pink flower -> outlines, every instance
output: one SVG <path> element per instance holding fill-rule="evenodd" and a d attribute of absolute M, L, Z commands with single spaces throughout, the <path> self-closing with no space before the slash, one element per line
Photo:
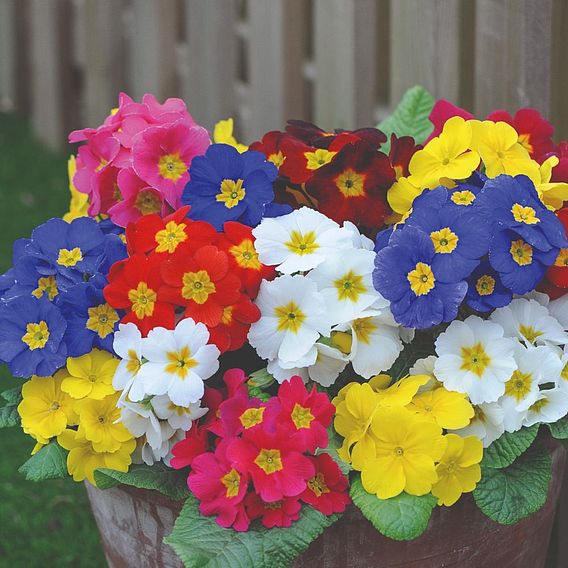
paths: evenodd
<path fill-rule="evenodd" d="M 172 125 L 148 127 L 135 137 L 132 149 L 132 159 L 133 167 L 138 176 L 163 194 L 167 202 L 174 208 L 179 208 L 181 204 L 181 195 L 185 186 L 189 179 L 188 169 L 194 156 L 203 155 L 210 143 L 208 132 L 203 127 L 180 120 Z"/>
<path fill-rule="evenodd" d="M 464 109 L 454 105 L 445 99 L 438 99 L 435 103 L 429 116 L 430 120 L 434 126 L 434 128 L 427 141 L 438 136 L 441 132 L 446 121 L 453 116 L 459 116 L 467 120 L 475 119 L 474 115 Z"/>
<path fill-rule="evenodd" d="M 297 498 L 283 498 L 282 500 L 270 503 L 265 502 L 257 495 L 253 493 L 249 493 L 245 499 L 245 505 L 247 513 L 251 519 L 261 518 L 261 522 L 268 529 L 276 527 L 287 528 L 300 518 L 301 504 Z"/>

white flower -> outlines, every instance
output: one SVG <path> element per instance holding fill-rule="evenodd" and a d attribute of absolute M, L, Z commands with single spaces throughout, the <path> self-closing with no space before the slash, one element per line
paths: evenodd
<path fill-rule="evenodd" d="M 173 432 L 171 436 L 163 441 L 161 445 L 157 448 L 152 448 L 147 442 L 143 442 L 138 445 L 133 455 L 133 463 L 144 463 L 150 466 L 159 461 L 163 461 L 169 467 L 172 456 L 171 450 L 174 445 L 185 437 L 185 432 L 181 429 L 180 429 Z M 166 424 L 164 421 L 162 424 Z"/>
<path fill-rule="evenodd" d="M 116 353 L 121 359 L 114 376 L 113 381 L 113 386 L 116 391 L 123 391 L 120 403 L 132 387 L 138 372 L 142 364 L 142 336 L 137 326 L 133 323 L 119 324 L 119 328 L 114 335 L 113 348 Z M 143 394 L 138 397 L 142 398 Z"/>
<path fill-rule="evenodd" d="M 530 426 L 539 422 L 548 423 L 553 423 L 564 417 L 568 412 L 568 391 L 557 387 L 547 390 L 541 390 L 537 399 L 528 409 L 526 417 L 524 421 L 524 426 Z"/>
<path fill-rule="evenodd" d="M 174 429 L 166 422 L 160 422 L 154 413 L 149 403 L 136 403 L 127 401 L 121 409 L 121 421 L 130 433 L 137 438 L 141 438 L 145 436 L 146 440 L 150 447 L 157 450 L 161 447 L 165 440 L 173 435 Z"/>
<path fill-rule="evenodd" d="M 435 364 L 435 375 L 447 389 L 468 394 L 472 404 L 496 401 L 505 391 L 505 383 L 511 376 L 516 368 L 514 356 L 515 343 L 513 339 L 503 337 L 504 331 L 500 325 L 482 319 L 477 316 L 470 316 L 464 321 L 453 321 L 447 329 L 436 339 L 435 346 L 438 359 Z"/>
<path fill-rule="evenodd" d="M 374 268 L 375 253 L 367 250 L 351 250 L 348 255 L 340 252 L 330 257 L 308 274 L 308 278 L 314 281 L 325 299 L 330 316 L 334 324 L 344 323 L 360 317 L 363 311 L 376 303 L 382 307 L 389 303 L 373 288 L 372 275 Z"/>
<path fill-rule="evenodd" d="M 518 298 L 512 301 L 508 306 L 495 310 L 490 317 L 491 320 L 501 325 L 505 331 L 505 336 L 515 337 L 523 341 L 528 345 L 565 345 L 568 341 L 568 336 L 559 321 L 550 315 L 549 309 L 533 299 Z"/>
<path fill-rule="evenodd" d="M 206 414 L 208 410 L 206 407 L 202 408 L 199 402 L 195 403 L 191 403 L 187 406 L 178 406 L 173 403 L 166 394 L 160 396 L 156 396 L 151 399 L 151 404 L 157 417 L 162 420 L 166 420 L 173 429 L 182 429 L 184 432 L 190 429 L 193 422 Z"/>
<path fill-rule="evenodd" d="M 418 359 L 415 363 L 409 370 L 409 375 L 425 375 L 430 377 L 430 380 L 425 384 L 419 387 L 417 393 L 420 394 L 424 392 L 430 391 L 441 385 L 435 376 L 434 371 L 435 364 L 437 357 L 433 355 L 424 358 Z"/>
<path fill-rule="evenodd" d="M 309 270 L 319 265 L 327 258 L 336 254 L 338 250 L 352 248 L 353 234 L 348 229 L 342 228 L 335 222 L 324 215 L 310 208 L 303 207 L 286 215 L 275 218 L 266 218 L 252 231 L 255 238 L 255 247 L 259 255 L 259 259 L 263 264 L 276 266 L 281 273 L 292 274 L 296 272 Z"/>
<path fill-rule="evenodd" d="M 139 370 L 138 379 L 143 383 L 145 395 L 168 395 L 171 401 L 178 406 L 187 406 L 200 400 L 204 393 L 204 381 L 213 375 L 219 368 L 218 358 L 220 353 L 216 346 L 208 344 L 209 332 L 204 324 L 195 322 L 190 317 L 178 323 L 174 331 L 160 327 L 154 328 L 143 341 L 142 354 L 147 361 Z M 134 399 L 131 389 L 130 398 Z"/>
<path fill-rule="evenodd" d="M 363 249 L 373 251 L 375 244 L 371 239 L 360 233 L 358 229 L 355 224 L 349 221 L 345 221 L 343 224 L 343 227 L 352 233 L 352 244 L 355 249 Z"/>
<path fill-rule="evenodd" d="M 493 402 L 474 406 L 475 415 L 467 427 L 453 431 L 463 437 L 474 435 L 481 439 L 484 447 L 487 447 L 501 436 L 504 432 L 504 428 L 503 421 L 504 413 L 501 407 L 497 403 Z"/>
<path fill-rule="evenodd" d="M 557 354 L 560 360 L 560 364 L 561 368 L 560 372 L 557 378 L 557 387 L 568 390 L 568 346 L 565 346 L 562 352 L 558 349 Z"/>
<path fill-rule="evenodd" d="M 251 325 L 247 338 L 260 357 L 270 360 L 279 359 L 281 363 L 302 367 L 314 364 L 317 356 L 315 344 L 321 335 L 329 336 L 331 327 L 323 295 L 317 291 L 316 283 L 301 275 L 290 276 L 285 275 L 269 282 L 262 281 L 256 303 L 262 313 L 260 319 Z"/>
<path fill-rule="evenodd" d="M 551 315 L 557 319 L 565 330 L 568 329 L 568 293 L 559 298 L 550 302 L 548 307 Z"/>

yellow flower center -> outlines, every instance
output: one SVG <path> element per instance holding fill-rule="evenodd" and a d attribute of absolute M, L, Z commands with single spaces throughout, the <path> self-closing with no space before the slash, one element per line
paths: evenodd
<path fill-rule="evenodd" d="M 521 400 L 530 392 L 532 383 L 532 375 L 529 373 L 523 373 L 519 370 L 516 370 L 505 384 L 505 394 L 517 400 L 517 402 Z"/>
<path fill-rule="evenodd" d="M 401 457 L 404 455 L 404 448 L 400 447 L 402 446 L 398 446 L 394 448 L 394 452 L 395 456 L 400 458 Z"/>
<path fill-rule="evenodd" d="M 88 317 L 86 324 L 86 328 L 97 333 L 99 337 L 103 339 L 105 338 L 114 331 L 114 326 L 119 319 L 117 312 L 107 303 L 94 307 L 88 308 Z"/>
<path fill-rule="evenodd" d="M 291 418 L 295 426 L 298 430 L 310 427 L 311 423 L 314 419 L 314 417 L 309 408 L 304 407 L 296 403 L 293 409 L 291 414 Z"/>
<path fill-rule="evenodd" d="M 297 333 L 305 320 L 305 315 L 300 308 L 295 302 L 291 301 L 288 304 L 275 308 L 275 315 L 278 319 L 277 331 L 290 331 L 293 333 Z"/>
<path fill-rule="evenodd" d="M 461 349 L 462 363 L 460 367 L 461 370 L 465 370 L 471 372 L 481 379 L 486 369 L 492 361 L 485 351 L 483 345 L 479 342 L 470 347 L 462 347 Z"/>
<path fill-rule="evenodd" d="M 182 280 L 182 289 L 181 293 L 182 297 L 188 300 L 192 300 L 198 304 L 204 304 L 208 299 L 209 295 L 215 292 L 216 290 L 215 284 L 211 280 L 207 271 L 203 270 L 195 272 L 184 273 Z"/>
<path fill-rule="evenodd" d="M 166 366 L 166 372 L 177 376 L 182 379 L 186 378 L 191 368 L 197 366 L 197 362 L 191 356 L 190 348 L 184 345 L 179 352 L 167 352 L 166 355 L 168 362 Z"/>
<path fill-rule="evenodd" d="M 334 156 L 335 156 L 336 152 L 332 152 L 325 149 L 317 149 L 313 152 L 309 152 L 303 153 L 307 160 L 306 167 L 309 170 L 317 170 L 322 166 L 330 162 Z"/>
<path fill-rule="evenodd" d="M 475 194 L 468 190 L 464 190 L 460 191 L 456 191 L 452 192 L 450 198 L 455 204 L 467 206 L 472 204 L 475 199 Z"/>
<path fill-rule="evenodd" d="M 568 381 L 568 361 L 564 366 L 561 372 L 561 378 Z"/>
<path fill-rule="evenodd" d="M 283 164 L 285 160 L 285 157 L 281 151 L 279 151 L 276 153 L 270 154 L 267 159 L 267 160 L 271 162 L 278 168 L 280 168 Z"/>
<path fill-rule="evenodd" d="M 564 267 L 568 266 L 568 249 L 561 249 L 555 261 L 554 265 L 560 267 Z"/>
<path fill-rule="evenodd" d="M 300 256 L 312 254 L 319 248 L 319 244 L 316 241 L 316 233 L 313 231 L 309 231 L 304 234 L 297 230 L 293 230 L 290 235 L 290 240 L 284 243 L 290 251 Z"/>
<path fill-rule="evenodd" d="M 364 285 L 362 276 L 357 274 L 351 270 L 343 276 L 334 281 L 334 287 L 336 288 L 339 300 L 342 301 L 348 300 L 352 302 L 357 302 L 360 294 L 367 292 L 367 287 Z"/>
<path fill-rule="evenodd" d="M 161 156 L 158 162 L 158 168 L 160 176 L 163 178 L 171 180 L 175 182 L 182 177 L 187 170 L 187 166 L 178 153 L 168 154 Z"/>
<path fill-rule="evenodd" d="M 529 410 L 536 413 L 540 412 L 541 410 L 549 404 L 549 400 L 547 398 L 543 398 L 539 400 L 538 400 L 529 407 Z"/>
<path fill-rule="evenodd" d="M 283 469 L 280 451 L 276 449 L 261 449 L 254 461 L 255 464 L 260 468 L 267 474 L 272 474 Z"/>
<path fill-rule="evenodd" d="M 378 329 L 378 326 L 372 321 L 372 317 L 365 318 L 361 318 L 353 321 L 352 326 L 355 333 L 359 341 L 366 344 L 370 344 L 370 337 L 372 333 Z"/>
<path fill-rule="evenodd" d="M 246 430 L 263 422 L 263 415 L 266 407 L 259 407 L 257 408 L 250 408 L 246 410 L 240 415 L 239 419 L 242 425 Z"/>
<path fill-rule="evenodd" d="M 167 409 L 179 416 L 182 416 L 189 413 L 191 409 L 180 406 L 178 406 L 170 402 Z"/>
<path fill-rule="evenodd" d="M 38 323 L 28 323 L 26 327 L 26 332 L 22 338 L 22 341 L 28 346 L 31 351 L 44 348 L 50 336 L 50 333 L 46 322 L 42 320 Z"/>
<path fill-rule="evenodd" d="M 221 482 L 226 488 L 226 497 L 231 498 L 237 496 L 239 492 L 240 486 L 240 482 L 241 476 L 235 469 L 231 469 L 228 473 L 221 478 Z"/>
<path fill-rule="evenodd" d="M 225 207 L 229 209 L 234 207 L 245 197 L 246 193 L 242 179 L 235 180 L 229 179 L 225 179 L 221 182 L 220 189 L 220 193 L 216 195 L 216 201 L 219 202 L 224 203 Z"/>
<path fill-rule="evenodd" d="M 141 362 L 138 358 L 137 354 L 132 348 L 128 352 L 128 361 L 126 366 L 128 372 L 134 375 L 138 372 L 141 366 Z"/>
<path fill-rule="evenodd" d="M 134 206 L 142 215 L 146 215 L 158 213 L 161 211 L 161 202 L 158 196 L 151 190 L 143 190 L 138 193 L 135 201 Z"/>
<path fill-rule="evenodd" d="M 427 264 L 418 261 L 414 270 L 410 271 L 407 275 L 407 280 L 409 281 L 411 289 L 415 294 L 417 296 L 427 295 L 434 287 L 436 281 L 433 273 L 431 267 Z"/>
<path fill-rule="evenodd" d="M 49 409 L 50 409 L 51 412 L 54 412 L 60 409 L 61 406 L 59 401 L 53 401 Z"/>
<path fill-rule="evenodd" d="M 517 240 L 511 242 L 510 252 L 512 259 L 520 266 L 524 266 L 532 264 L 533 248 L 527 243 L 521 239 Z"/>
<path fill-rule="evenodd" d="M 157 300 L 157 294 L 153 289 L 149 288 L 146 282 L 140 281 L 136 289 L 131 289 L 128 293 L 128 298 L 132 305 L 132 311 L 134 312 L 138 319 L 151 316 L 154 311 L 155 304 Z"/>
<path fill-rule="evenodd" d="M 155 250 L 159 253 L 165 252 L 172 253 L 177 249 L 178 245 L 187 240 L 188 236 L 184 229 L 188 226 L 184 223 L 177 224 L 175 221 L 169 221 L 166 225 L 165 229 L 158 231 L 155 236 L 155 240 L 158 245 Z"/>
<path fill-rule="evenodd" d="M 308 488 L 317 496 L 315 497 L 319 497 L 323 494 L 331 492 L 330 491 L 325 481 L 324 477 L 322 473 L 318 473 L 318 474 L 307 482 Z"/>
<path fill-rule="evenodd" d="M 339 175 L 336 179 L 336 186 L 345 198 L 365 196 L 365 190 L 364 186 L 365 176 L 354 171 L 348 168 Z"/>
<path fill-rule="evenodd" d="M 529 225 L 533 224 L 537 224 L 540 220 L 536 215 L 536 211 L 531 207 L 527 206 L 523 206 L 517 203 L 512 206 L 511 211 L 515 220 L 520 223 L 524 223 Z"/>
<path fill-rule="evenodd" d="M 260 262 L 252 240 L 248 239 L 244 239 L 240 244 L 230 247 L 229 251 L 239 266 L 245 268 L 260 270 L 262 266 Z"/>
<path fill-rule="evenodd" d="M 521 324 L 519 327 L 519 331 L 530 343 L 534 343 L 538 337 L 543 336 L 544 332 L 537 330 L 533 327 L 529 325 Z"/>
<path fill-rule="evenodd" d="M 230 325 L 233 320 L 233 313 L 234 307 L 232 306 L 226 306 L 223 310 L 221 318 L 221 323 L 224 325 Z"/>
<path fill-rule="evenodd" d="M 58 294 L 58 290 L 55 277 L 53 276 L 49 276 L 47 277 L 42 277 L 38 279 L 37 288 L 32 291 L 32 295 L 37 298 L 41 298 L 45 293 L 51 302 Z"/>
<path fill-rule="evenodd" d="M 60 249 L 58 256 L 57 263 L 62 266 L 69 267 L 73 267 L 79 262 L 83 260 L 82 250 L 78 247 L 76 247 L 70 250 L 68 249 Z"/>
<path fill-rule="evenodd" d="M 453 252 L 457 246 L 459 239 L 457 235 L 452 230 L 446 227 L 431 233 L 430 236 L 436 253 L 447 254 Z"/>
<path fill-rule="evenodd" d="M 480 296 L 485 296 L 490 295 L 494 292 L 496 281 L 492 276 L 488 275 L 484 275 L 477 279 L 476 286 L 476 290 Z"/>

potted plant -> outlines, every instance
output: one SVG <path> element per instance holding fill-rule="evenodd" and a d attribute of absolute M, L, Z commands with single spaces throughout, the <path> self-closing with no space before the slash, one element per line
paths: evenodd
<path fill-rule="evenodd" d="M 566 147 L 552 144 L 552 127 L 533 109 L 522 109 L 513 117 L 499 110 L 482 121 L 417 87 L 407 93 L 393 115 L 375 128 L 328 132 L 302 121 L 289 121 L 285 131 L 268 133 L 248 147 L 234 140 L 231 120 L 218 123 L 211 143 L 207 131 L 193 120 L 181 99 L 160 102 L 146 94 L 140 103 L 121 93 L 118 106 L 98 128 L 72 132 L 69 141 L 82 143 L 70 163 L 71 208 L 65 219 L 51 219 L 14 245 L 14 266 L 0 280 L 0 358 L 23 385 L 2 394 L 1 426 L 20 425 L 38 444 L 20 471 L 32 481 L 69 476 L 85 482 L 110 566 L 338 566 L 543 565 L 564 470 L 566 450 L 558 440 L 568 439 L 568 295 Z"/>

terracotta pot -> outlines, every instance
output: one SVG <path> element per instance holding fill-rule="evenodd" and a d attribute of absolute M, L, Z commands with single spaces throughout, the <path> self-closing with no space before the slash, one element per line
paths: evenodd
<path fill-rule="evenodd" d="M 557 503 L 561 487 L 566 457 L 565 448 L 557 444 L 553 452 L 553 473 L 546 505 L 539 511 L 514 526 L 505 526 L 494 523 L 480 512 L 469 495 L 450 508 L 435 508 L 428 530 L 418 539 L 408 542 L 396 542 L 383 537 L 372 526 L 353 506 L 340 521 L 325 531 L 293 565 L 294 567 L 357 568 L 437 568 L 454 566 L 462 568 L 476 568 L 488 566 L 503 568 L 540 568 L 544 566 Z M 183 565 L 170 547 L 162 543 L 163 537 L 169 534 L 182 504 L 170 500 L 156 492 L 121 486 L 102 491 L 86 483 L 94 515 L 99 528 L 106 557 L 111 568 L 177 568 Z"/>

